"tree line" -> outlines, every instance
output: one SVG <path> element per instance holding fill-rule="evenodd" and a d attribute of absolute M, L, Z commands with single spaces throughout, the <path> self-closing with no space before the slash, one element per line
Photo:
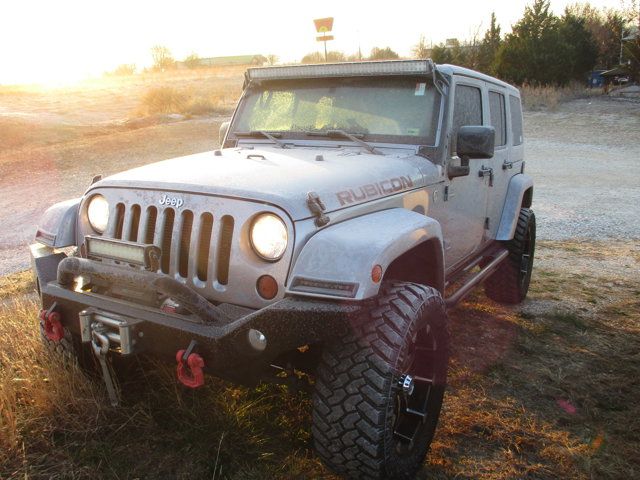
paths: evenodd
<path fill-rule="evenodd" d="M 640 27 L 640 15 L 638 0 L 633 0 L 627 9 L 598 9 L 588 4 L 575 4 L 566 8 L 561 16 L 555 15 L 550 8 L 550 0 L 533 0 L 532 4 L 526 7 L 521 18 L 513 25 L 511 33 L 504 35 L 493 12 L 488 29 L 481 35 L 479 29 L 471 39 L 463 42 L 454 39 L 429 47 L 423 35 L 412 49 L 413 58 L 430 58 L 439 64 L 449 63 L 480 71 L 516 84 L 564 85 L 573 80 L 584 81 L 588 73 L 594 69 L 607 70 L 621 65 L 635 81 L 640 81 L 640 35 L 636 33 L 633 39 L 634 26 Z M 330 51 L 327 55 L 327 62 L 393 59 L 400 58 L 390 47 L 380 48 L 376 47 L 365 57 L 359 54 L 346 55 L 339 51 Z M 324 53 L 312 52 L 302 58 L 301 63 L 325 63 Z M 633 37 L 623 41 L 626 35 Z"/>
<path fill-rule="evenodd" d="M 522 17 L 513 25 L 511 33 L 502 36 L 501 28 L 497 23 L 495 14 L 491 15 L 490 25 L 482 37 L 476 35 L 470 40 L 463 43 L 454 41 L 428 48 L 423 37 L 413 49 L 414 56 L 418 58 L 431 58 L 437 63 L 451 63 L 487 73 L 517 84 L 564 85 L 573 80 L 583 81 L 588 73 L 594 69 L 608 70 L 621 65 L 636 81 L 640 81 L 638 70 L 640 59 L 640 34 L 634 33 L 634 27 L 640 23 L 640 14 L 637 3 L 632 3 L 627 10 L 597 9 L 588 4 L 575 4 L 566 8 L 561 17 L 552 13 L 549 0 L 534 0 L 532 4 L 526 7 Z"/>
<path fill-rule="evenodd" d="M 480 71 L 516 84 L 564 85 L 573 80 L 584 81 L 588 73 L 595 68 L 606 70 L 619 67 L 640 83 L 640 0 L 628 0 L 628 8 L 616 9 L 598 9 L 588 4 L 575 4 L 566 8 L 562 15 L 558 16 L 550 10 L 550 0 L 534 0 L 525 9 L 521 18 L 513 25 L 510 33 L 503 35 L 494 13 L 491 14 L 489 26 L 482 35 L 478 29 L 471 39 L 461 42 L 455 39 L 429 47 L 423 35 L 412 49 L 413 58 L 430 58 L 440 64 L 450 63 Z M 326 60 L 324 53 L 312 52 L 303 57 L 300 63 L 312 63 L 399 59 L 400 55 L 389 47 L 374 47 L 366 57 L 359 53 L 348 55 L 339 51 L 328 51 Z M 151 50 L 153 62 L 152 70 L 162 71 L 174 68 L 177 64 L 169 49 L 156 44 Z M 194 53 L 185 58 L 182 63 L 189 69 L 201 66 L 201 59 Z M 116 75 L 131 75 L 135 70 L 135 65 L 121 65 L 112 73 Z M 259 56 L 258 64 L 275 64 L 279 60 L 276 55 Z"/>

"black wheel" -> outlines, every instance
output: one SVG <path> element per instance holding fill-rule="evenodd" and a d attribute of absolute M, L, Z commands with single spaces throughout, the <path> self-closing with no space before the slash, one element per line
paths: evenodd
<path fill-rule="evenodd" d="M 318 368 L 313 403 L 313 438 L 318 455 L 330 469 L 348 478 L 377 479 L 412 479 L 420 467 L 431 443 L 439 417 L 445 389 L 449 354 L 449 338 L 445 305 L 439 292 L 432 288 L 410 283 L 394 282 L 382 284 L 379 296 L 353 320 L 351 332 L 326 346 Z"/>
<path fill-rule="evenodd" d="M 497 302 L 509 304 L 517 304 L 524 300 L 528 291 L 533 267 L 536 233 L 536 225 L 534 212 L 527 208 L 521 208 L 513 240 L 505 243 L 509 251 L 509 256 L 500 266 L 486 281 L 484 285 L 486 295 Z"/>

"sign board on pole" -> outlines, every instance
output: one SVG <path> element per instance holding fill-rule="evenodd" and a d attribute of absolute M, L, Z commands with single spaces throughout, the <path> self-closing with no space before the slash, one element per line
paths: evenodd
<path fill-rule="evenodd" d="M 326 42 L 327 41 L 334 40 L 334 36 L 332 35 L 324 35 L 316 37 L 317 41 L 322 41 Z"/>
<path fill-rule="evenodd" d="M 317 33 L 324 33 L 332 31 L 333 22 L 334 18 L 332 17 L 326 17 L 328 18 L 315 19 L 314 22 L 316 29 Z"/>

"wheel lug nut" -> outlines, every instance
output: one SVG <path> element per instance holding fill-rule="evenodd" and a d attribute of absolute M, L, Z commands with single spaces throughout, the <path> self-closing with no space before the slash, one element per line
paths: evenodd
<path fill-rule="evenodd" d="M 415 385 L 413 377 L 407 374 L 405 374 L 400 377 L 399 382 L 399 386 L 404 394 L 409 395 L 413 393 Z"/>

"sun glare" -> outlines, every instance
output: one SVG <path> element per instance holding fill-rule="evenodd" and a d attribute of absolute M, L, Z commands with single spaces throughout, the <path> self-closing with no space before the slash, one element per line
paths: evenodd
<path fill-rule="evenodd" d="M 277 56 L 280 62 L 297 62 L 306 54 L 320 50 L 312 20 L 326 16 L 335 16 L 333 36 L 329 49 L 351 54 L 361 51 L 365 56 L 374 47 L 389 47 L 403 56 L 410 56 L 412 48 L 423 34 L 427 42 L 439 43 L 448 38 L 468 39 L 480 27 L 486 28 L 491 12 L 495 11 L 503 32 L 508 32 L 511 24 L 518 19 L 529 0 L 497 0 L 488 4 L 471 0 L 460 0 L 438 5 L 418 0 L 404 0 L 395 8 L 382 10 L 362 1 L 325 0 L 320 3 L 301 6 L 293 0 L 282 0 L 277 7 L 254 0 L 234 4 L 183 0 L 178 6 L 163 2 L 114 0 L 107 2 L 90 2 L 75 0 L 32 0 L 20 2 L 2 2 L 0 9 L 0 45 L 4 46 L 0 71 L 0 84 L 35 83 L 53 87 L 77 82 L 90 77 L 97 78 L 123 64 L 135 64 L 138 72 L 151 65 L 150 49 L 155 45 L 167 46 L 176 60 L 182 60 L 194 52 L 202 57 L 263 54 Z M 553 9 L 560 12 L 574 0 L 551 0 Z M 617 7 L 620 0 L 591 0 L 592 5 Z"/>

